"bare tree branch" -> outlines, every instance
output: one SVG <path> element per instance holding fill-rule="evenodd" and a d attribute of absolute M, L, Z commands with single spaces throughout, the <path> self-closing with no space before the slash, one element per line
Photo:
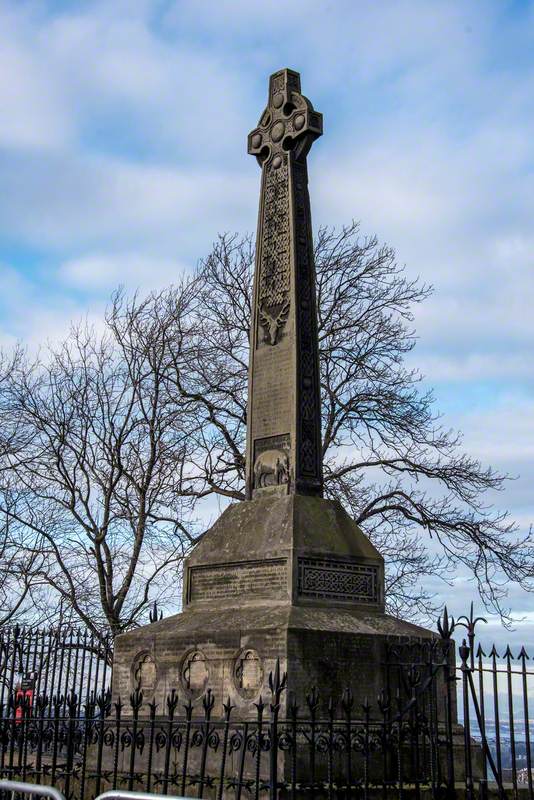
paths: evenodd
<path fill-rule="evenodd" d="M 251 239 L 222 235 L 194 275 L 159 293 L 127 299 L 121 291 L 113 297 L 102 336 L 83 324 L 74 328 L 68 341 L 34 362 L 20 350 L 0 363 L 0 512 L 4 519 L 0 544 L 0 600 L 12 593 L 17 569 L 28 576 L 28 586 L 11 598 L 9 614 L 17 615 L 43 584 L 60 596 L 65 607 L 95 630 L 118 632 L 138 623 L 153 596 L 176 605 L 176 572 L 206 519 L 206 501 L 243 500 L 249 332 L 254 251 Z M 489 506 L 486 493 L 504 489 L 506 476 L 463 453 L 461 435 L 442 426 L 431 392 L 423 391 L 420 374 L 405 364 L 414 347 L 413 308 L 427 298 L 432 289 L 406 277 L 391 249 L 361 235 L 355 222 L 341 230 L 319 229 L 315 247 L 317 280 L 326 496 L 339 499 L 385 557 L 387 566 L 387 601 L 391 612 L 409 618 L 433 613 L 433 599 L 424 586 L 430 575 L 450 582 L 460 566 L 473 576 L 485 604 L 505 616 L 502 605 L 509 582 L 532 591 L 534 554 L 532 530 L 521 535 L 507 515 Z"/>

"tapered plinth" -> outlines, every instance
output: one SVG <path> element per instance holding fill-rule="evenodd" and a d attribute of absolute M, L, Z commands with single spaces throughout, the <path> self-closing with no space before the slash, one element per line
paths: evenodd
<path fill-rule="evenodd" d="M 431 637 L 430 631 L 384 614 L 382 557 L 337 502 L 297 495 L 281 497 L 269 496 L 229 507 L 197 546 L 185 564 L 183 613 L 117 637 L 112 685 L 115 693 L 127 697 L 139 681 L 161 701 L 174 688 L 182 700 L 199 700 L 208 686 L 214 691 L 218 712 L 228 696 L 242 714 L 255 713 L 254 704 L 261 695 L 268 697 L 268 677 L 279 659 L 282 671 L 288 671 L 286 698 L 291 691 L 302 701 L 313 686 L 320 688 L 322 698 L 339 694 L 350 686 L 357 702 L 376 695 L 385 687 L 386 644 L 407 637 Z"/>

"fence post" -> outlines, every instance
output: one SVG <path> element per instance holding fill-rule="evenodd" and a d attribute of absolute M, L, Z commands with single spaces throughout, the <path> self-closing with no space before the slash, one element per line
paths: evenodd
<path fill-rule="evenodd" d="M 342 701 L 342 707 L 345 713 L 346 727 L 346 776 L 347 792 L 349 797 L 352 790 L 352 721 L 351 717 L 354 704 L 354 698 L 353 693 L 350 689 L 346 689 L 343 694 Z M 295 738 L 295 749 L 296 747 L 296 736 Z"/>
<path fill-rule="evenodd" d="M 473 800 L 474 796 L 470 728 L 469 690 L 468 679 L 469 667 L 467 660 L 470 654 L 470 648 L 467 646 L 465 638 L 459 650 L 459 654 L 461 659 L 462 685 L 463 709 L 464 737 L 464 756 L 466 793 L 469 800 Z"/>
<path fill-rule="evenodd" d="M 100 792 L 103 754 L 106 719 L 109 715 L 111 710 L 111 695 L 108 690 L 107 692 L 101 692 L 96 698 L 96 708 L 98 708 L 99 718 L 96 728 L 98 732 L 97 764 L 96 769 L 97 776 L 96 791 L 97 796 Z"/>
<path fill-rule="evenodd" d="M 78 700 L 75 692 L 70 692 L 66 700 L 66 709 L 69 715 L 67 730 L 68 730 L 67 753 L 67 757 L 65 783 L 65 789 L 64 794 L 68 799 L 70 796 L 70 786 L 73 769 L 74 753 L 75 726 Z"/>
<path fill-rule="evenodd" d="M 202 747 L 200 778 L 200 785 L 198 795 L 199 799 L 203 797 L 205 783 L 207 756 L 209 744 L 211 720 L 211 714 L 215 703 L 215 699 L 210 689 L 208 689 L 202 701 L 205 717 L 204 726 L 205 724 L 205 732 Z"/>
<path fill-rule="evenodd" d="M 310 715 L 310 734 L 309 738 L 310 756 L 310 770 L 311 794 L 312 800 L 315 798 L 316 768 L 315 758 L 316 752 L 316 717 L 319 704 L 319 694 L 316 688 L 313 686 L 306 699 L 307 704 Z"/>
<path fill-rule="evenodd" d="M 128 790 L 132 792 L 133 786 L 135 762 L 137 742 L 138 725 L 139 711 L 143 703 L 143 693 L 137 686 L 130 695 L 130 705 L 133 717 L 132 723 L 132 727 L 128 776 Z M 103 741 L 103 725 L 99 737 L 99 749 Z M 98 778 L 97 795 L 100 791 L 100 778 Z"/>
<path fill-rule="evenodd" d="M 456 797 L 455 782 L 455 772 L 453 738 L 453 698 L 452 694 L 453 688 L 456 682 L 455 668 L 451 670 L 451 651 L 453 652 L 454 643 L 451 637 L 456 626 L 454 617 L 449 617 L 447 607 L 445 605 L 442 619 L 437 620 L 437 627 L 443 643 L 444 671 L 446 694 L 446 717 L 445 721 L 446 729 L 446 753 L 447 775 L 447 793 L 448 797 Z"/>
<path fill-rule="evenodd" d="M 227 702 L 223 706 L 225 717 L 223 743 L 223 747 L 220 770 L 218 794 L 217 793 L 218 800 L 222 800 L 223 796 L 225 776 L 226 761 L 228 746 L 229 729 L 231 712 L 234 707 L 231 703 L 230 697 L 228 697 Z"/>
<path fill-rule="evenodd" d="M 298 730 L 297 726 L 298 712 L 298 708 L 294 693 L 289 693 L 288 704 L 289 717 L 291 721 L 291 796 L 292 800 L 296 800 L 297 792 L 296 781 L 297 783 L 297 742 Z"/>
<path fill-rule="evenodd" d="M 260 785 L 261 763 L 261 758 L 263 734 L 263 714 L 265 707 L 261 694 L 258 701 L 255 705 L 257 710 L 257 744 L 255 756 L 256 757 L 255 768 L 255 773 L 254 796 L 255 800 L 259 799 Z"/>
<path fill-rule="evenodd" d="M 529 704 L 527 678 L 526 661 L 529 658 L 524 647 L 522 647 L 518 657 L 521 661 L 522 686 L 523 704 L 524 723 L 525 729 L 525 738 L 527 769 L 527 778 L 530 798 L 534 798 L 532 772 L 531 745 L 530 741 L 529 718 Z"/>
<path fill-rule="evenodd" d="M 191 699 L 188 699 L 188 701 L 184 708 L 186 716 L 185 737 L 184 752 L 182 768 L 181 793 L 183 795 L 185 794 L 186 782 L 188 774 L 188 762 L 191 730 L 192 718 L 192 713 L 193 709 Z"/>
<path fill-rule="evenodd" d="M 280 708 L 280 700 L 287 683 L 287 674 L 280 675 L 280 662 L 277 658 L 274 675 L 271 671 L 269 678 L 269 687 L 271 691 L 271 700 L 270 709 L 271 713 L 270 730 L 270 764 L 269 785 L 270 800 L 276 800 L 278 793 L 278 720 Z"/>

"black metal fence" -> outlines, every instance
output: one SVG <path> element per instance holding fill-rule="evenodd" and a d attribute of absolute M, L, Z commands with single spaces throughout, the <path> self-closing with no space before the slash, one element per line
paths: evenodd
<path fill-rule="evenodd" d="M 0 629 L 0 708 L 5 709 L 25 697 L 29 707 L 38 706 L 38 697 L 62 697 L 65 711 L 68 693 L 75 693 L 77 700 L 77 714 L 91 696 L 106 691 L 110 684 L 113 651 L 111 638 L 105 636 L 98 638 L 87 630 L 71 627 L 51 629 L 14 626 Z"/>
<path fill-rule="evenodd" d="M 416 640 L 389 649 L 387 664 L 387 684 L 380 696 L 357 706 L 349 689 L 337 698 L 328 698 L 326 714 L 319 690 L 312 690 L 300 706 L 286 692 L 286 678 L 278 668 L 269 676 L 270 696 L 258 700 L 247 719 L 227 701 L 220 705 L 209 689 L 198 703 L 181 705 L 173 690 L 162 707 L 136 689 L 126 700 L 113 699 L 109 691 L 86 694 L 82 703 L 75 693 L 36 694 L 33 702 L 12 692 L 0 711 L 0 776 L 56 785 L 72 800 L 86 800 L 111 787 L 215 798 L 305 797 L 314 798 L 385 797 L 420 797 L 489 796 L 517 798 L 522 794 L 533 800 L 529 684 L 534 673 L 527 669 L 528 656 L 524 648 L 514 657 L 509 648 L 500 657 L 494 647 L 486 656 L 476 642 L 474 615 L 454 621 L 445 613 L 438 626 L 440 635 L 429 641 Z M 463 625 L 467 636 L 460 646 L 458 666 L 451 658 L 452 636 Z"/>
<path fill-rule="evenodd" d="M 463 725 L 464 739 L 464 761 L 466 774 L 473 773 L 473 740 L 480 743 L 483 752 L 482 767 L 482 785 L 495 783 L 502 796 L 518 797 L 519 789 L 528 790 L 528 798 L 533 798 L 533 742 L 532 717 L 534 710 L 534 671 L 527 669 L 527 663 L 530 659 L 524 646 L 517 651 L 515 657 L 509 645 L 502 649 L 500 655 L 494 644 L 486 652 L 476 640 L 476 627 L 484 618 L 475 618 L 472 605 L 470 616 L 460 618 L 455 625 L 465 627 L 467 634 L 458 650 L 460 659 L 458 680 L 461 688 L 460 721 Z M 451 635 L 455 627 L 452 621 Z"/>

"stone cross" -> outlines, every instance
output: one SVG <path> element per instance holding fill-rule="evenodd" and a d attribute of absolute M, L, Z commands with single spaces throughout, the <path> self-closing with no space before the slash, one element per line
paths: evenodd
<path fill-rule="evenodd" d="M 306 157 L 314 140 L 322 134 L 322 116 L 300 92 L 300 75 L 292 70 L 284 69 L 270 76 L 268 102 L 257 127 L 248 136 L 248 152 L 256 157 L 262 169 L 250 344 L 248 417 L 247 424 L 247 495 L 248 499 L 270 492 L 279 494 L 296 493 L 322 496 L 323 485 L 322 470 L 320 396 L 315 277 Z"/>

